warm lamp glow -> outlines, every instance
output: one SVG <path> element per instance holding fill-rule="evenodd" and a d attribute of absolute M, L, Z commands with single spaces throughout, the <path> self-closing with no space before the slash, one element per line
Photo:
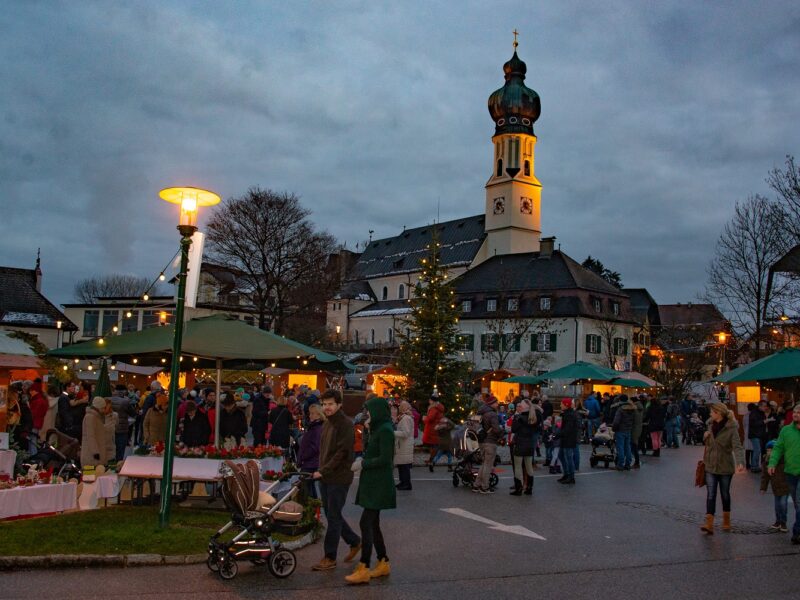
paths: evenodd
<path fill-rule="evenodd" d="M 718 335 L 720 344 L 724 344 L 725 343 L 727 338 L 727 334 L 724 332 L 720 332 Z"/>
<path fill-rule="evenodd" d="M 192 187 L 175 187 L 163 189 L 159 192 L 159 197 L 163 200 L 180 206 L 180 211 L 179 226 L 197 227 L 197 220 L 198 208 L 202 206 L 210 206 L 218 204 L 221 200 L 220 196 L 210 191 Z"/>

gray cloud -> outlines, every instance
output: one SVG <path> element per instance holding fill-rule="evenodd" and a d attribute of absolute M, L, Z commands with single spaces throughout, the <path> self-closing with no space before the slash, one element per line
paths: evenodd
<path fill-rule="evenodd" d="M 521 30 L 520 56 L 528 63 L 528 84 L 542 95 L 543 112 L 537 126 L 536 172 L 543 184 L 543 225 L 576 260 L 591 254 L 622 273 L 626 286 L 645 286 L 662 302 L 692 300 L 701 289 L 717 236 L 735 201 L 753 193 L 768 193 L 764 180 L 768 170 L 796 151 L 800 105 L 800 8 L 794 3 L 545 3 L 535 8 L 527 2 L 288 3 L 286 2 L 15 3 L 2 13 L 0 120 L 0 201 L 3 216 L 2 265 L 32 266 L 36 247 L 42 246 L 46 292 L 57 302 L 69 301 L 74 281 L 96 273 L 119 272 L 154 276 L 176 250 L 175 215 L 155 197 L 160 187 L 185 183 L 210 187 L 225 196 L 239 195 L 253 185 L 298 192 L 318 223 L 352 247 L 372 230 L 380 237 L 433 220 L 439 203 L 442 220 L 482 212 L 490 163 L 492 124 L 485 107 L 488 95 L 503 84 L 501 66 L 510 56 L 511 29 Z"/>

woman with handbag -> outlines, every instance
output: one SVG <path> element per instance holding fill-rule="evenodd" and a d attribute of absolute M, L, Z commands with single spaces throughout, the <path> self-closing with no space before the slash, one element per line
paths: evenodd
<path fill-rule="evenodd" d="M 704 436 L 705 451 L 704 452 L 703 467 L 698 466 L 698 470 L 704 468 L 707 497 L 705 522 L 701 527 L 702 531 L 710 535 L 714 534 L 714 519 L 718 487 L 722 499 L 723 517 L 722 531 L 730 531 L 731 527 L 730 513 L 731 509 L 730 485 L 734 472 L 741 473 L 745 471 L 744 452 L 739 435 L 738 424 L 734 415 L 724 404 L 719 402 L 711 405 L 711 415 L 708 423 L 709 427 Z"/>

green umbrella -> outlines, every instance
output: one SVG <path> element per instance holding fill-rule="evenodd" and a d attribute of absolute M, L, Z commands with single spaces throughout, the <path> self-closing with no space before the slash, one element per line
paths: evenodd
<path fill-rule="evenodd" d="M 343 361 L 336 356 L 246 324 L 240 320 L 224 315 L 191 319 L 185 323 L 182 344 L 183 361 L 187 368 L 196 367 L 214 367 L 220 359 L 225 367 L 235 367 L 253 361 L 275 362 L 277 366 L 301 366 L 305 360 L 308 369 L 346 370 Z M 61 358 L 81 358 L 114 357 L 130 364 L 165 366 L 169 365 L 174 333 L 174 324 L 120 335 L 114 335 L 73 345 L 50 351 L 48 355 Z"/>
<path fill-rule="evenodd" d="M 780 351 L 732 370 L 717 377 L 715 381 L 725 383 L 747 381 L 758 381 L 796 377 L 800 377 L 800 349 L 792 348 L 785 348 Z"/>
<path fill-rule="evenodd" d="M 623 387 L 634 388 L 647 388 L 652 387 L 646 382 L 638 379 L 634 379 L 619 377 L 615 377 L 607 382 L 608 385 L 615 385 Z"/>
<path fill-rule="evenodd" d="M 100 397 L 111 397 L 111 384 L 108 371 L 107 362 L 106 360 L 102 360 L 99 372 L 97 378 L 97 383 L 94 394 Z"/>
<path fill-rule="evenodd" d="M 547 380 L 539 376 L 514 376 L 503 380 L 503 382 L 510 383 L 515 383 L 533 385 L 539 385 Z"/>
<path fill-rule="evenodd" d="M 541 379 L 554 380 L 592 380 L 605 381 L 617 377 L 621 374 L 617 371 L 594 364 L 582 361 L 579 361 L 543 374 L 539 376 Z"/>

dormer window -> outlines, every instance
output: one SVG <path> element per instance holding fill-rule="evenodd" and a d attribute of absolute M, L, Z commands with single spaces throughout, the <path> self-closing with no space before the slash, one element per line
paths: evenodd
<path fill-rule="evenodd" d="M 471 300 L 466 300 L 462 301 L 462 311 L 463 313 L 467 313 L 471 312 L 472 304 Z"/>
<path fill-rule="evenodd" d="M 612 302 L 612 311 L 614 315 L 619 316 L 620 312 L 620 306 L 619 302 Z"/>
<path fill-rule="evenodd" d="M 507 309 L 509 312 L 513 312 L 518 310 L 519 308 L 519 299 L 517 298 L 509 298 L 507 302 Z"/>
<path fill-rule="evenodd" d="M 551 296 L 542 296 L 539 300 L 539 306 L 540 310 L 545 311 L 549 311 L 551 308 Z"/>
<path fill-rule="evenodd" d="M 495 299 L 488 299 L 487 302 L 487 309 L 486 307 L 487 312 L 495 312 L 497 309 L 497 300 Z"/>
<path fill-rule="evenodd" d="M 593 298 L 592 301 L 593 308 L 596 313 L 600 313 L 602 310 L 602 304 L 600 299 L 598 298 Z"/>

